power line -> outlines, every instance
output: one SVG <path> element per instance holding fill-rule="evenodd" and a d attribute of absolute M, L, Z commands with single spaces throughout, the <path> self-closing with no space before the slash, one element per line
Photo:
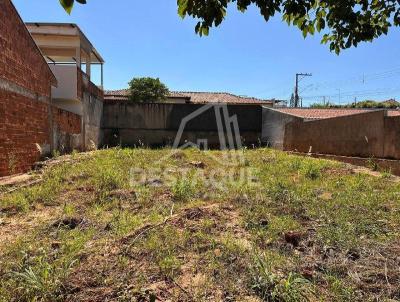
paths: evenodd
<path fill-rule="evenodd" d="M 360 96 L 381 95 L 385 95 L 400 91 L 400 87 L 395 87 L 397 88 L 382 88 L 371 90 L 364 90 L 354 91 L 340 92 L 340 97 L 355 97 Z M 337 97 L 338 95 L 339 94 L 334 94 L 328 95 L 330 94 L 326 94 L 324 95 L 304 96 L 303 97 L 307 99 L 313 99 L 327 97 Z"/>
<path fill-rule="evenodd" d="M 328 88 L 337 89 L 338 86 L 343 87 L 352 85 L 357 84 L 364 84 L 367 82 L 385 79 L 393 77 L 400 76 L 400 66 L 392 69 L 384 71 L 373 73 L 367 74 L 363 73 L 362 75 L 354 76 L 334 81 L 330 81 L 320 82 L 314 83 L 314 90 L 317 91 L 323 88 Z"/>

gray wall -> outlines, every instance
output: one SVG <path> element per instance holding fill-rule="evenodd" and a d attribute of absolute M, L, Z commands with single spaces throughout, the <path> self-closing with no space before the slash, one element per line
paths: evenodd
<path fill-rule="evenodd" d="M 82 118 L 83 126 L 84 132 L 83 130 L 84 145 L 86 150 L 92 150 L 97 148 L 101 143 L 103 138 L 101 128 L 103 113 L 103 100 L 96 96 L 87 92 L 83 92 L 83 114 Z"/>
<path fill-rule="evenodd" d="M 288 123 L 285 130 L 284 150 L 304 152 L 309 152 L 310 148 L 313 153 L 331 154 L 348 156 L 371 157 L 371 156 L 383 158 L 384 156 L 385 133 L 384 128 L 385 110 L 378 111 L 370 111 L 363 113 L 333 118 L 311 121 L 296 121 Z"/>
<path fill-rule="evenodd" d="M 261 138 L 263 145 L 264 145 L 278 149 L 283 150 L 285 134 L 285 130 L 286 124 L 296 121 L 296 120 L 300 121 L 303 119 L 265 107 L 262 107 L 262 138 Z"/>
<path fill-rule="evenodd" d="M 142 144 L 152 146 L 172 145 L 182 121 L 186 117 L 197 110 L 201 110 L 205 106 L 200 104 L 145 103 L 113 102 L 104 102 L 103 119 L 102 125 L 104 138 L 103 139 L 103 145 L 113 146 L 117 145 L 130 146 L 136 146 Z M 228 105 L 229 116 L 237 115 L 239 127 L 241 137 L 244 144 L 258 144 L 261 137 L 262 109 L 260 105 Z M 215 113 L 213 108 L 209 108 L 207 111 L 203 112 L 188 122 L 185 127 L 182 138 L 180 143 L 183 144 L 185 140 L 195 142 L 199 139 L 207 139 L 210 147 L 219 147 L 219 141 Z"/>

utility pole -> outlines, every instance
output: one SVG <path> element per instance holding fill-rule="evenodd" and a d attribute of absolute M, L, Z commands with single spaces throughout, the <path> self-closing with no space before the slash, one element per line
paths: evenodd
<path fill-rule="evenodd" d="M 299 81 L 303 78 L 308 76 L 312 76 L 312 74 L 310 73 L 296 73 L 295 93 L 294 99 L 294 103 L 291 104 L 291 107 L 298 107 L 299 105 L 299 95 L 298 91 L 299 85 Z"/>
<path fill-rule="evenodd" d="M 341 90 L 339 89 L 337 89 L 339 98 L 339 106 L 341 103 Z"/>

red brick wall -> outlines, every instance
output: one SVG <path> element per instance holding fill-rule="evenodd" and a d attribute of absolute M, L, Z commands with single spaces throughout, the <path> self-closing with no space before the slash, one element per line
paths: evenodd
<path fill-rule="evenodd" d="M 11 2 L 10 0 L 0 0 L 0 77 L 8 80 L 39 94 L 49 96 L 50 94 L 50 83 L 55 83 L 55 79 L 43 57 Z"/>
<path fill-rule="evenodd" d="M 48 117 L 48 105 L 44 103 L 13 93 L 2 90 L 0 92 L 0 176 L 17 173 L 24 172 L 30 169 L 31 165 L 40 159 L 40 152 L 34 143 L 44 144 L 49 142 L 50 127 Z"/>
<path fill-rule="evenodd" d="M 53 125 L 54 127 L 58 127 L 59 130 L 66 133 L 75 134 L 80 134 L 81 132 L 81 118 L 79 115 L 54 107 L 53 108 L 52 113 L 53 121 Z"/>
<path fill-rule="evenodd" d="M 49 146 L 50 142 L 49 104 L 38 100 L 49 98 L 51 93 L 51 84 L 55 83 L 55 79 L 45 61 L 10 0 L 0 0 L 0 80 L 3 84 L 8 83 L 12 85 L 13 90 L 0 88 L 0 176 L 25 171 L 29 169 L 33 163 L 39 159 L 40 153 L 36 144 Z"/>

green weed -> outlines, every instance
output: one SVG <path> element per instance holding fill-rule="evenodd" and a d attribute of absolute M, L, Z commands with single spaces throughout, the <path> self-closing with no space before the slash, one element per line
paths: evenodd
<path fill-rule="evenodd" d="M 251 287 L 252 289 L 262 301 L 275 302 L 285 301 L 286 302 L 294 302 L 309 301 L 312 296 L 313 296 L 314 292 L 312 285 L 308 280 L 301 276 L 291 272 L 286 276 L 282 276 L 277 274 L 272 271 L 271 266 L 266 258 L 262 256 L 256 255 L 254 260 L 255 262 L 252 268 L 253 272 L 253 277 Z"/>

